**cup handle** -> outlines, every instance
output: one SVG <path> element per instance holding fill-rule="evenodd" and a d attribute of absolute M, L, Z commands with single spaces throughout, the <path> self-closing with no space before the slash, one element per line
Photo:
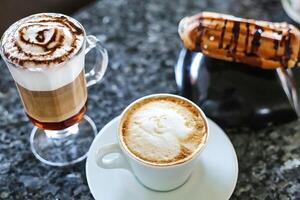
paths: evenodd
<path fill-rule="evenodd" d="M 87 87 L 89 87 L 95 84 L 100 81 L 103 77 L 107 68 L 108 64 L 108 54 L 106 50 L 102 45 L 100 41 L 94 36 L 93 35 L 89 35 L 86 37 L 87 45 L 87 46 L 85 50 L 85 54 L 86 54 L 91 50 L 94 48 L 95 48 L 97 54 L 95 57 L 95 61 L 91 70 L 87 73 L 85 75 L 87 83 Z"/>
<path fill-rule="evenodd" d="M 96 162 L 99 167 L 106 169 L 111 169 L 120 168 L 125 169 L 129 171 L 132 171 L 127 160 L 126 159 L 122 151 L 117 143 L 113 143 L 104 146 L 100 148 L 99 149 L 96 154 Z M 110 159 L 104 160 L 104 156 L 105 157 L 110 154 L 114 154 L 113 153 L 117 154 L 117 157 Z"/>

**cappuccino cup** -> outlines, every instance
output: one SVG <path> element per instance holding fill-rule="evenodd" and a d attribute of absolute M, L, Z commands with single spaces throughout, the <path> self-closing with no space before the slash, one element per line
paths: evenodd
<path fill-rule="evenodd" d="M 107 144 L 98 148 L 95 158 L 97 164 L 100 168 L 109 169 L 114 169 L 118 168 L 127 170 L 133 174 L 141 184 L 150 189 L 158 191 L 167 191 L 175 189 L 184 184 L 190 176 L 195 165 L 197 158 L 204 148 L 207 142 L 209 133 L 207 119 L 205 115 L 199 107 L 188 99 L 176 95 L 168 94 L 155 94 L 140 98 L 132 103 L 122 112 L 118 127 L 117 133 L 110 134 L 117 134 L 118 141 L 115 143 Z M 118 154 L 118 156 L 108 156 L 112 154 Z"/>

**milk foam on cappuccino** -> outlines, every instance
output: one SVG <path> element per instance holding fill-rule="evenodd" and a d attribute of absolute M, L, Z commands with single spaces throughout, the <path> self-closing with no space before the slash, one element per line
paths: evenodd
<path fill-rule="evenodd" d="M 128 149 L 137 157 L 148 163 L 162 165 L 167 164 L 167 165 L 180 163 L 190 158 L 205 142 L 207 134 L 207 128 L 203 118 L 198 110 L 188 102 L 172 97 L 155 97 L 157 98 L 143 100 L 134 105 L 125 115 L 122 129 L 123 139 Z"/>
<path fill-rule="evenodd" d="M 47 13 L 43 13 L 30 16 L 19 21 L 12 25 L 4 34 L 2 39 L 1 48 L 2 53 L 9 63 L 9 69 L 16 82 L 23 87 L 32 91 L 45 91 L 54 90 L 70 83 L 77 77 L 83 69 L 84 65 L 84 52 L 80 51 L 84 45 L 84 31 L 80 24 L 75 20 L 62 14 Z M 21 67 L 13 67 L 10 65 L 16 65 Z"/>

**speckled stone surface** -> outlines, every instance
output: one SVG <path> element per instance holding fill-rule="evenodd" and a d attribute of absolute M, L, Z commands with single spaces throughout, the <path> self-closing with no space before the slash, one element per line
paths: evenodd
<path fill-rule="evenodd" d="M 289 20 L 284 13 L 279 0 L 193 0 L 177 0 L 167 1 L 155 0 L 151 1 L 129 0 L 107 0 L 97 2 L 78 12 L 75 16 L 86 28 L 88 33 L 97 35 L 108 49 L 110 58 L 109 69 L 103 82 L 89 89 L 89 97 L 88 114 L 96 123 L 98 130 L 113 118 L 118 115 L 127 104 L 137 98 L 149 94 L 161 92 L 176 93 L 173 68 L 181 44 L 176 32 L 178 20 L 183 16 L 192 14 L 202 10 L 218 11 L 253 18 L 278 21 Z M 0 199 L 59 199 L 63 200 L 76 199 L 84 200 L 93 198 L 86 183 L 84 162 L 71 167 L 61 168 L 49 167 L 36 160 L 30 150 L 29 141 L 29 136 L 32 126 L 23 112 L 22 106 L 14 83 L 4 63 L 0 61 L 1 78 L 0 83 Z M 300 122 L 294 122 L 276 127 L 269 127 L 263 130 L 256 132 L 249 130 L 228 130 L 228 135 L 232 141 L 238 155 L 240 169 L 238 183 L 231 199 L 279 199 L 283 200 L 294 199 L 300 199 Z"/>

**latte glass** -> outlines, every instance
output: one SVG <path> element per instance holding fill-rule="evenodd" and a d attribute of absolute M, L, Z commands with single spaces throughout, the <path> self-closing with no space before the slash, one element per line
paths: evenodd
<path fill-rule="evenodd" d="M 102 79 L 108 64 L 108 55 L 106 50 L 95 36 L 91 35 L 87 36 L 83 26 L 76 20 L 72 18 L 61 14 L 51 13 L 42 13 L 27 17 L 16 22 L 5 32 L 1 39 L 1 55 L 14 79 L 27 115 L 35 126 L 32 131 L 30 138 L 31 150 L 38 159 L 44 163 L 54 166 L 64 166 L 76 163 L 84 159 L 86 156 L 91 143 L 97 131 L 94 123 L 85 113 L 87 109 L 87 87 L 91 86 L 97 83 Z M 40 49 L 45 49 L 45 56 L 53 48 L 65 47 L 63 41 L 70 42 L 70 37 L 78 46 L 69 45 L 70 49 L 65 48 L 67 53 L 75 52 L 68 57 L 61 55 L 60 59 L 65 58 L 62 62 L 58 62 L 48 63 L 43 60 L 33 60 L 35 56 L 26 56 L 30 53 Z M 15 62 L 7 52 L 5 47 L 9 47 L 13 44 L 7 35 L 18 30 L 19 41 L 15 43 L 19 51 L 19 55 L 30 57 L 25 60 L 38 65 L 33 67 L 28 67 L 23 64 L 26 62 Z M 94 64 L 89 72 L 85 74 L 85 55 L 92 50 L 95 50 Z M 29 19 L 40 19 L 45 18 L 34 25 Z M 81 44 L 74 36 L 80 32 Z M 64 26 L 69 33 L 62 31 L 56 30 Z M 30 21 L 26 27 L 24 23 Z M 28 37 L 33 34 L 33 38 Z"/>
<path fill-rule="evenodd" d="M 197 105 L 185 98 L 176 95 L 166 94 L 156 94 L 154 95 L 150 95 L 137 100 L 131 104 L 123 111 L 119 124 L 117 136 L 118 138 L 118 142 L 104 145 L 99 148 L 96 155 L 95 160 L 98 166 L 105 169 L 116 169 L 116 168 L 128 170 L 130 172 L 136 177 L 141 184 L 153 190 L 158 191 L 167 191 L 175 189 L 181 186 L 187 181 L 191 174 L 196 162 L 197 158 L 201 153 L 205 147 L 208 140 L 209 132 L 207 119 L 205 115 L 202 111 Z M 152 98 L 153 97 L 170 97 L 179 99 L 187 102 L 198 110 L 202 117 L 205 125 L 207 128 L 206 137 L 205 141 L 200 148 L 199 148 L 193 153 L 192 157 L 182 162 L 176 164 L 168 165 L 160 165 L 150 164 L 146 162 L 139 159 L 130 152 L 124 143 L 122 136 L 122 123 L 125 116 L 129 109 L 136 104 L 148 98 Z M 112 156 L 112 154 L 116 154 L 119 156 Z"/>

